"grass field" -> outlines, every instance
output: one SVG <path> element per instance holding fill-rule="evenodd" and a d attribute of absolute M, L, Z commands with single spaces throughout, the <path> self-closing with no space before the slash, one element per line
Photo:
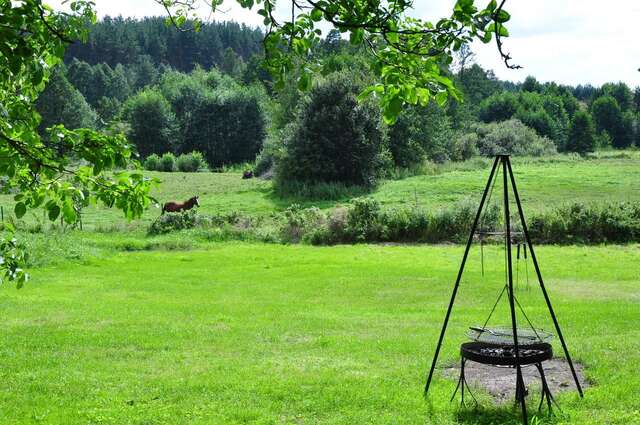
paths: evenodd
<path fill-rule="evenodd" d="M 597 158 L 583 159 L 561 155 L 541 159 L 513 158 L 514 170 L 527 211 L 536 211 L 560 204 L 577 201 L 581 202 L 640 201 L 640 152 L 628 151 L 624 152 L 601 153 Z M 263 216 L 283 210 L 293 203 L 324 208 L 351 202 L 349 197 L 326 200 L 311 200 L 277 197 L 271 182 L 258 179 L 242 180 L 241 173 L 168 173 L 146 172 L 151 176 L 158 177 L 163 183 L 153 194 L 162 202 L 173 200 L 185 200 L 194 195 L 200 195 L 201 211 L 207 214 L 238 212 L 244 215 Z M 438 208 L 466 198 L 478 199 L 487 179 L 491 162 L 487 159 L 475 159 L 464 163 L 455 163 L 432 167 L 429 174 L 398 180 L 385 181 L 369 195 L 378 200 L 385 206 L 416 205 L 431 208 Z M 104 208 L 88 208 L 84 214 L 84 223 L 89 228 L 106 228 L 125 223 L 118 211 Z M 13 211 L 13 198 L 9 195 L 0 195 L 0 202 L 7 214 Z M 158 208 L 150 208 L 139 223 L 147 224 L 161 214 Z M 27 220 L 47 223 L 40 211 L 35 213 L 28 213 Z"/>
<path fill-rule="evenodd" d="M 32 270 L 33 280 L 19 292 L 6 285 L 0 298 L 4 326 L 0 338 L 0 423 L 5 424 L 277 424 L 455 424 L 518 423 L 518 410 L 491 407 L 485 396 L 480 412 L 458 412 L 456 404 L 447 402 L 455 383 L 438 374 L 428 403 L 421 397 L 424 381 L 462 251 L 460 246 L 350 246 L 322 247 L 224 243 L 193 251 L 117 253 L 99 258 L 86 258 Z M 563 413 L 549 422 L 557 424 L 640 424 L 640 336 L 639 245 L 598 247 L 539 247 L 539 256 L 551 296 L 574 359 L 583 363 L 592 384 L 581 401 L 573 392 L 558 396 Z M 483 320 L 501 287 L 503 251 L 489 247 L 485 259 L 491 266 L 484 278 L 480 277 L 478 251 L 472 251 L 442 355 L 441 366 L 453 363 L 466 328 Z M 526 291 L 522 280 L 517 295 L 536 325 L 552 328 L 537 290 Z M 495 314 L 506 320 L 504 308 Z"/>

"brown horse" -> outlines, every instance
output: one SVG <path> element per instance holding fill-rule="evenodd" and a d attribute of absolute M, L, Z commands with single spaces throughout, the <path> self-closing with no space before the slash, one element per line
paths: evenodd
<path fill-rule="evenodd" d="M 191 209 L 195 206 L 200 206 L 199 201 L 199 196 L 195 196 L 182 203 L 176 202 L 168 202 L 163 205 L 162 210 L 162 215 L 166 212 L 177 212 L 186 211 Z"/>

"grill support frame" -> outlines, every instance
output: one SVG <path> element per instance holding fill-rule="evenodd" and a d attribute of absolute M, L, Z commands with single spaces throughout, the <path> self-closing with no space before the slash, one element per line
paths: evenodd
<path fill-rule="evenodd" d="M 522 232 L 533 263 L 540 288 L 542 292 L 565 356 L 569 365 L 575 384 L 581 398 L 585 397 L 582 389 L 558 321 L 554 311 L 544 283 L 526 223 L 510 160 L 509 155 L 497 155 L 495 159 L 476 214 L 465 249 L 436 347 L 434 355 L 424 389 L 424 396 L 427 397 L 452 310 L 458 291 L 471 245 L 478 230 L 478 224 L 497 171 L 501 165 L 503 173 L 503 196 L 505 216 L 505 243 L 507 250 L 507 256 L 508 294 L 510 307 L 511 323 L 513 331 L 513 340 L 516 356 L 516 394 L 524 394 L 524 386 L 521 371 L 513 290 L 513 271 L 511 247 L 511 237 L 509 203 L 509 182 L 513 193 L 514 199 L 522 227 Z M 521 396 L 522 419 L 524 424 L 528 424 L 525 396 Z M 552 397 L 549 391 L 547 400 L 551 404 Z M 464 389 L 465 382 L 459 382 L 460 386 Z"/>

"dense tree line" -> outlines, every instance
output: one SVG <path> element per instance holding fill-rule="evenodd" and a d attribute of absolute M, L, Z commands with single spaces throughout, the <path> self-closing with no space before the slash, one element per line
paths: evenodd
<path fill-rule="evenodd" d="M 246 62 L 253 56 L 262 53 L 262 31 L 232 22 L 221 22 L 203 23 L 199 31 L 178 31 L 175 27 L 166 25 L 164 17 L 148 17 L 140 20 L 118 17 L 106 17 L 92 27 L 87 43 L 74 43 L 67 48 L 65 60 L 68 64 L 73 58 L 92 64 L 105 63 L 114 68 L 117 64 L 129 65 L 141 62 L 143 56 L 147 56 L 152 63 L 165 65 L 184 72 L 191 71 L 197 64 L 206 69 L 216 66 L 220 67 L 229 57 L 228 48 Z"/>
<path fill-rule="evenodd" d="M 254 160 L 262 145 L 266 130 L 266 120 L 263 103 L 267 95 L 260 86 L 242 86 L 230 77 L 213 70 L 207 72 L 198 68 L 189 74 L 174 71 L 165 73 L 156 86 L 146 88 L 127 100 L 123 107 L 122 118 L 129 126 L 129 137 L 137 145 L 139 153 L 144 157 L 167 152 L 184 153 L 195 151 L 201 152 L 210 166 L 215 167 Z"/>
<path fill-rule="evenodd" d="M 391 124 L 383 122 L 380 103 L 376 96 L 361 105 L 356 99 L 357 92 L 374 81 L 369 54 L 361 47 L 352 46 L 335 30 L 311 49 L 312 55 L 324 59 L 321 78 L 312 83 L 305 74 L 290 73 L 283 85 L 275 85 L 260 64 L 261 32 L 232 23 L 206 24 L 200 32 L 180 31 L 165 25 L 162 18 L 147 18 L 139 21 L 119 18 L 106 18 L 93 28 L 87 43 L 71 46 L 66 57 L 66 67 L 54 75 L 37 105 L 42 116 L 41 129 L 60 121 L 73 128 L 115 126 L 124 130 L 143 158 L 153 154 L 201 152 L 210 167 L 255 160 L 258 172 L 274 170 L 279 181 L 328 182 L 369 185 L 397 168 L 416 168 L 426 161 L 464 160 L 474 155 L 492 155 L 503 152 L 519 155 L 543 155 L 558 151 L 587 153 L 599 148 L 625 148 L 640 143 L 640 87 L 633 90 L 623 83 L 609 83 L 599 87 L 541 83 L 529 76 L 521 84 L 498 80 L 492 72 L 473 62 L 470 50 L 464 48 L 455 70 L 442 65 L 442 71 L 456 83 L 462 99 L 405 106 L 403 113 Z M 314 89 L 302 94 L 298 88 L 311 84 Z"/>

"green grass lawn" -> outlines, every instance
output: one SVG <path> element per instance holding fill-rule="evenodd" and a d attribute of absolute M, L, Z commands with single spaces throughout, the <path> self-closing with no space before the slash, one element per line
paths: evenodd
<path fill-rule="evenodd" d="M 428 403 L 422 397 L 422 388 L 463 248 L 459 246 L 354 246 L 318 247 L 224 243 L 193 251 L 123 253 L 32 269 L 32 281 L 20 291 L 5 285 L 0 301 L 4 326 L 0 338 L 0 423 L 91 424 L 315 424 L 455 424 L 518 423 L 518 410 L 493 408 L 485 396 L 481 411 L 461 413 L 449 399 L 455 384 L 438 373 Z M 639 245 L 598 247 L 540 247 L 539 253 L 543 274 L 574 359 L 583 363 L 592 384 L 581 401 L 574 392 L 558 396 L 564 413 L 550 422 L 558 424 L 640 424 L 640 334 Z M 441 366 L 454 363 L 466 328 L 484 320 L 501 286 L 503 252 L 491 247 L 484 258 L 491 265 L 484 278 L 479 275 L 479 252 L 473 250 L 443 350 Z M 552 329 L 538 290 L 525 290 L 522 274 L 518 296 L 536 325 Z M 498 310 L 495 324 L 508 323 L 505 309 Z"/>
<path fill-rule="evenodd" d="M 527 211 L 540 210 L 563 203 L 578 202 L 640 201 L 640 151 L 601 153 L 596 159 L 582 159 L 560 155 L 548 158 L 513 158 L 514 170 Z M 201 212 L 208 214 L 238 212 L 244 215 L 263 216 L 283 210 L 293 203 L 329 209 L 339 203 L 350 203 L 349 197 L 322 201 L 278 197 L 273 188 L 272 182 L 259 179 L 241 180 L 241 173 L 169 173 L 147 172 L 151 176 L 159 178 L 163 183 L 153 194 L 162 202 L 173 200 L 185 200 L 195 195 L 200 195 Z M 385 206 L 419 205 L 429 208 L 439 208 L 470 197 L 477 202 L 488 177 L 490 161 L 475 159 L 465 163 L 452 163 L 432 168 L 433 174 L 417 176 L 399 180 L 387 180 L 369 195 L 378 200 Z M 91 207 L 84 212 L 84 222 L 87 228 L 107 228 L 125 223 L 121 213 L 116 210 Z M 5 214 L 12 214 L 14 203 L 11 195 L 0 195 L 0 205 L 4 206 Z M 134 227 L 154 220 L 160 213 L 160 209 L 152 208 L 145 213 L 141 222 L 134 223 Z M 42 211 L 28 212 L 27 220 L 47 223 Z"/>

